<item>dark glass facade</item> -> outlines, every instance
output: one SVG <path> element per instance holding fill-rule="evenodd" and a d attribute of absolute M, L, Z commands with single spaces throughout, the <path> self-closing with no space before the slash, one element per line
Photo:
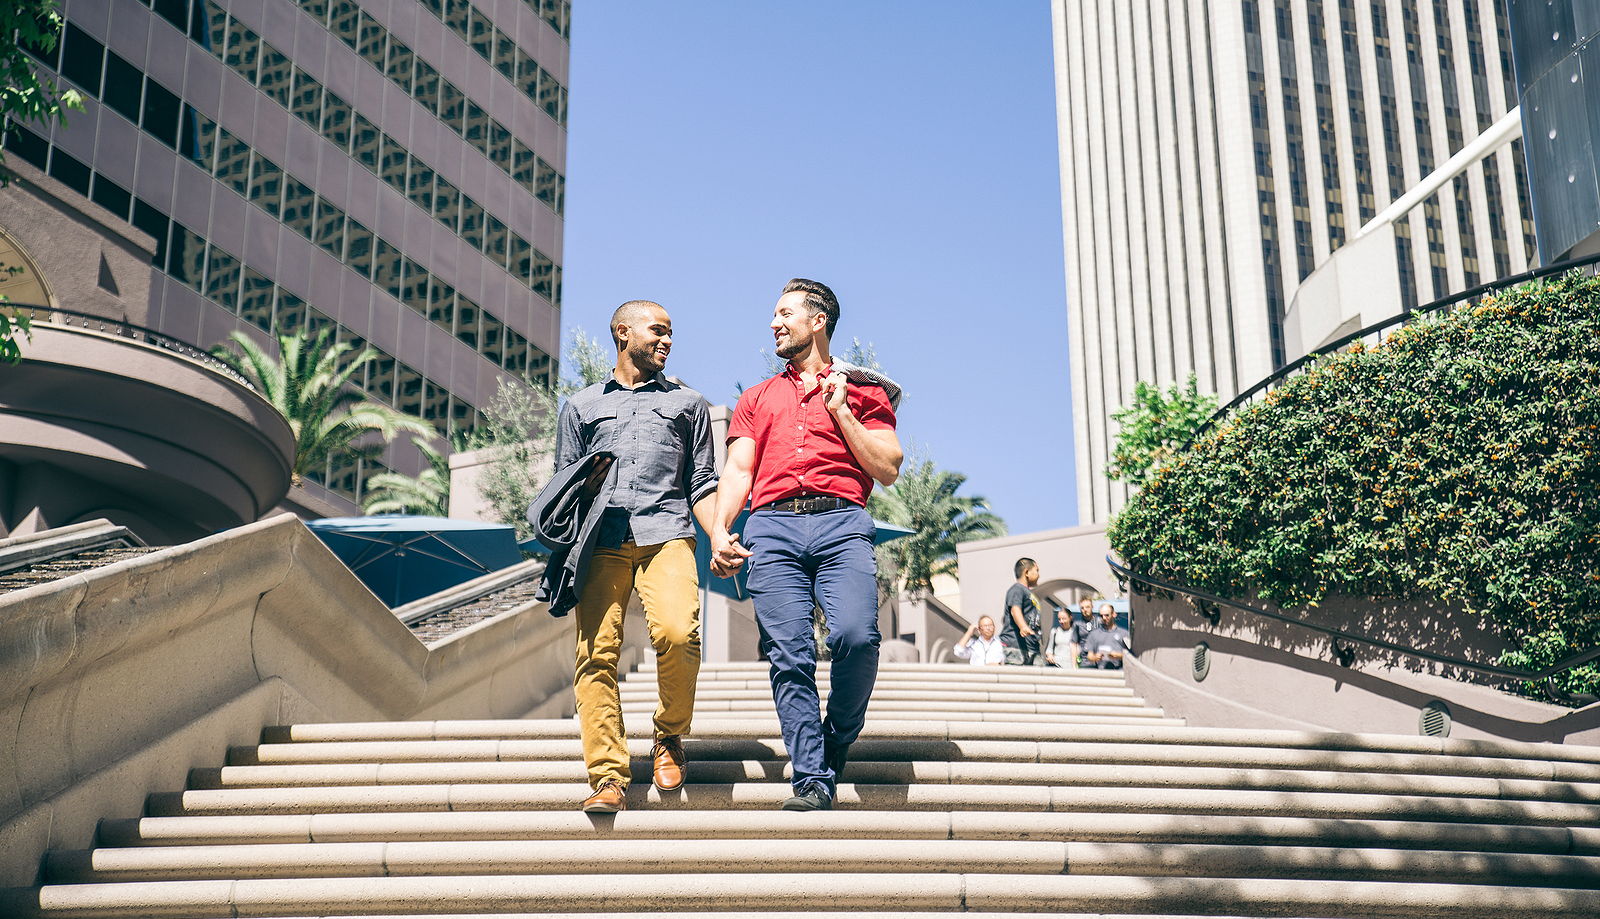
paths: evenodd
<path fill-rule="evenodd" d="M 1600 151 L 1600 16 L 1600 5 L 1586 0 L 1509 0 L 1507 7 L 1514 57 L 1517 94 L 1521 106 L 1525 160 L 1531 187 L 1532 209 L 1540 257 L 1546 264 L 1571 254 L 1600 252 L 1600 179 L 1595 161 Z"/>
<path fill-rule="evenodd" d="M 158 330 L 205 348 L 237 330 L 335 329 L 339 339 L 379 351 L 359 382 L 371 397 L 427 418 L 444 434 L 472 427 L 504 375 L 548 380 L 559 335 L 570 3 L 554 0 L 497 3 L 433 0 L 360 3 L 349 0 L 167 0 L 65 1 L 67 25 L 57 50 L 37 61 L 85 94 L 85 109 L 60 126 L 16 127 L 6 138 L 7 153 L 32 163 L 156 238 L 158 247 L 150 316 Z M 384 463 L 357 461 L 316 477 L 351 499 Z"/>

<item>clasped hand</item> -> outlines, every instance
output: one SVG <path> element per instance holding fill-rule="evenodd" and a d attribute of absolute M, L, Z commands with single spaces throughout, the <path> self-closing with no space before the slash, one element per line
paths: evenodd
<path fill-rule="evenodd" d="M 744 560 L 752 554 L 750 550 L 741 544 L 737 533 L 720 533 L 712 535 L 712 555 L 710 565 L 711 573 L 722 578 L 730 577 L 744 564 Z"/>

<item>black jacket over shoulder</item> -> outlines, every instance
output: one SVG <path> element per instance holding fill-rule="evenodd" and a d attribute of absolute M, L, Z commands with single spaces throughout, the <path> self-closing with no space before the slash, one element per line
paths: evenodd
<path fill-rule="evenodd" d="M 613 453 L 598 450 L 587 454 L 557 472 L 530 504 L 527 517 L 536 538 L 552 552 L 534 598 L 547 602 L 550 615 L 563 617 L 576 605 L 582 581 L 599 532 L 599 522 L 608 503 L 606 497 L 614 480 Z M 591 478 L 602 474 L 605 481 L 597 486 L 590 486 Z"/>

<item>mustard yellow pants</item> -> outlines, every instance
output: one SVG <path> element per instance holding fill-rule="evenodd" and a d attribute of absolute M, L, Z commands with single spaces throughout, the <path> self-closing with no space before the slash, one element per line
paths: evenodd
<path fill-rule="evenodd" d="M 682 735 L 690 730 L 701 651 L 698 583 L 693 540 L 681 539 L 642 547 L 628 540 L 618 549 L 595 548 L 576 609 L 577 650 L 574 688 L 583 749 L 591 787 L 610 781 L 630 783 L 630 761 L 622 715 L 617 672 L 623 636 L 624 617 L 631 592 L 638 590 L 657 660 L 659 701 L 654 719 L 655 737 Z"/>

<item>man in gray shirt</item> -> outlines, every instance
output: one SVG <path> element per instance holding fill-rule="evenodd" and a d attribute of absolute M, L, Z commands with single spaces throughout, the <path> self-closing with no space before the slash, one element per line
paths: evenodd
<path fill-rule="evenodd" d="M 600 499 L 606 501 L 597 541 L 578 591 L 575 687 L 577 713 L 592 793 L 581 807 L 592 814 L 622 811 L 631 777 L 617 675 L 624 616 L 632 591 L 639 591 L 657 660 L 659 701 L 654 720 L 653 781 L 664 792 L 682 785 L 685 769 L 681 737 L 690 730 L 700 658 L 699 597 L 692 514 L 709 531 L 717 484 L 708 405 L 703 395 L 663 376 L 672 341 L 671 319 L 658 303 L 637 300 L 624 303 L 612 316 L 611 333 L 619 355 L 611 378 L 573 393 L 562 409 L 557 429 L 556 465 L 559 470 L 598 450 L 615 456 Z"/>

